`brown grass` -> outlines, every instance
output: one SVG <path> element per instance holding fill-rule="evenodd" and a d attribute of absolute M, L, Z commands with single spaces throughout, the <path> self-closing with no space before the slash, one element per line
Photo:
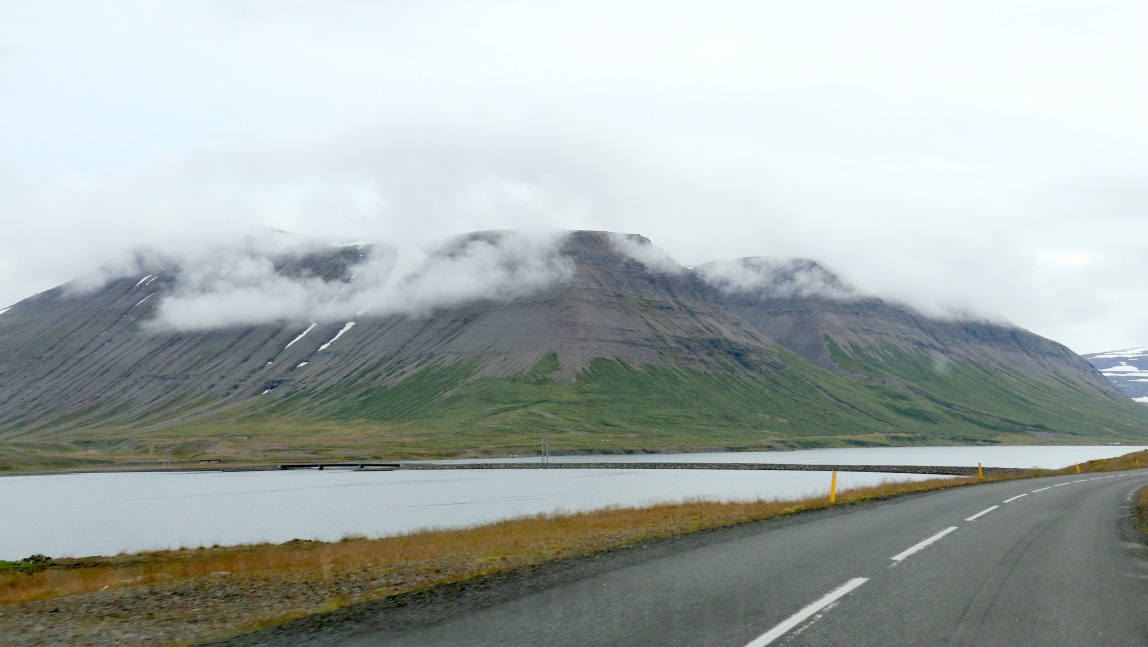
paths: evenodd
<path fill-rule="evenodd" d="M 111 588 L 207 579 L 218 573 L 324 578 L 338 578 L 342 574 L 370 569 L 385 584 L 362 599 L 378 598 L 542 562 L 620 548 L 640 542 L 829 507 L 827 496 L 785 501 L 719 502 L 699 500 L 637 508 L 611 508 L 587 513 L 538 515 L 464 529 L 425 531 L 379 539 L 349 538 L 338 542 L 292 541 L 282 544 L 263 544 L 163 551 L 114 556 L 53 560 L 45 565 L 0 563 L 0 605 L 65 596 Z M 912 482 L 887 482 L 874 486 L 838 492 L 837 505 L 977 483 L 976 477 L 955 477 Z M 1148 467 L 1148 451 L 1135 455 L 1080 465 L 1083 472 L 1133 468 L 1136 456 Z M 1055 471 L 1038 470 L 1020 477 L 1076 472 L 1073 468 Z M 358 600 L 321 601 L 328 608 Z M 999 480 L 1018 477 L 994 476 L 985 480 Z"/>
<path fill-rule="evenodd" d="M 464 529 L 428 531 L 378 539 L 349 538 L 338 542 L 291 541 L 284 544 L 264 544 L 152 552 L 106 557 L 54 560 L 48 567 L 0 570 L 0 605 L 94 591 L 107 587 L 130 586 L 208 577 L 213 573 L 260 573 L 282 571 L 308 571 L 320 577 L 368 565 L 391 581 L 405 582 L 378 593 L 388 595 L 444 582 L 471 578 L 510 568 L 622 547 L 638 542 L 827 507 L 826 497 L 786 501 L 718 502 L 699 500 L 637 508 L 611 508 L 587 513 L 538 515 Z M 952 478 L 913 482 L 891 482 L 872 487 L 838 492 L 838 505 L 967 483 L 969 478 Z"/>
<path fill-rule="evenodd" d="M 1138 526 L 1143 533 L 1148 537 L 1148 485 L 1139 491 L 1137 503 L 1133 510 L 1133 514 Z"/>

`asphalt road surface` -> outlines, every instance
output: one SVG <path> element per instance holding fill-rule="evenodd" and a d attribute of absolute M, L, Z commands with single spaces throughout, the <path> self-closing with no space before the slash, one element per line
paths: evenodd
<path fill-rule="evenodd" d="M 1067 645 L 1148 646 L 1148 553 L 1128 518 L 1135 491 L 1148 483 L 1147 470 L 1002 482 L 927 494 L 808 517 L 750 534 L 660 556 L 403 631 L 378 630 L 333 641 L 343 645 L 441 646 L 627 645 L 757 647 L 776 645 L 920 646 L 925 645 Z"/>

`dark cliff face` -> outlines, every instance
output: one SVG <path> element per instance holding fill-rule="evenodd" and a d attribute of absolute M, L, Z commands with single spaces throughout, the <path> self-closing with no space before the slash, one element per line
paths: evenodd
<path fill-rule="evenodd" d="M 953 320 L 926 317 L 908 307 L 857 294 L 842 281 L 814 262 L 799 260 L 788 265 L 786 271 L 774 273 L 777 282 L 749 289 L 725 289 L 720 297 L 723 304 L 766 336 L 821 367 L 843 374 L 856 373 L 860 366 L 848 361 L 854 349 L 879 349 L 929 357 L 939 363 L 966 362 L 1006 366 L 1046 378 L 1066 377 L 1107 398 L 1115 395 L 1106 380 L 1085 360 L 1060 344 L 1014 326 L 983 321 Z M 896 370 L 878 370 L 872 372 L 874 376 L 904 379 Z M 829 286 L 800 294 L 801 285 Z M 802 280 L 802 274 L 813 276 Z M 824 296 L 826 290 L 835 296 Z"/>
<path fill-rule="evenodd" d="M 533 293 L 509 300 L 479 300 L 438 308 L 421 315 L 357 316 L 353 320 L 301 321 L 189 331 L 154 330 L 149 326 L 162 299 L 178 291 L 178 269 L 166 265 L 149 267 L 143 276 L 117 279 L 88 294 L 58 288 L 21 302 L 0 318 L 0 431 L 10 437 L 73 427 L 164 425 L 238 407 L 261 406 L 260 397 L 298 391 L 318 397 L 329 388 L 368 390 L 392 385 L 428 366 L 461 361 L 478 362 L 477 376 L 509 376 L 524 372 L 553 352 L 559 363 L 551 378 L 569 383 L 597 357 L 615 358 L 636 366 L 660 362 L 705 369 L 729 357 L 758 371 L 777 363 L 777 347 L 735 316 L 715 306 L 713 288 L 688 272 L 654 273 L 618 251 L 611 233 L 574 231 L 561 245 L 561 254 L 574 262 L 573 276 Z M 343 247 L 275 260 L 276 271 L 286 276 L 315 276 L 327 281 L 346 281 L 367 252 L 360 247 Z M 463 240 L 435 252 L 446 257 L 458 253 Z M 468 240 L 496 241 L 501 232 L 483 232 Z"/>
<path fill-rule="evenodd" d="M 943 406 L 961 407 L 978 375 L 1006 375 L 991 388 L 1004 391 L 1031 383 L 1044 391 L 1062 389 L 1099 403 L 1119 395 L 1085 362 L 1060 345 L 1017 328 L 986 323 L 936 320 L 861 294 L 815 262 L 743 259 L 715 274 L 702 267 L 693 272 L 655 255 L 646 238 L 580 230 L 559 240 L 550 266 L 569 269 L 539 288 L 507 296 L 460 300 L 406 313 L 276 321 L 267 324 L 177 331 L 153 326 L 159 304 L 182 289 L 180 269 L 166 262 L 145 263 L 138 276 L 116 279 L 86 294 L 61 287 L 22 301 L 0 316 L 0 439 L 42 438 L 73 429 L 128 428 L 146 431 L 237 412 L 277 412 L 282 401 L 302 402 L 315 416 L 337 403 L 379 393 L 431 368 L 464 364 L 470 368 L 466 378 L 514 378 L 545 364 L 546 378 L 559 385 L 575 384 L 599 357 L 639 368 L 650 366 L 728 374 L 786 392 L 792 380 L 804 380 L 799 390 L 844 407 L 809 362 L 844 376 L 917 394 Z M 273 258 L 274 272 L 285 277 L 311 277 L 333 285 L 354 284 L 356 268 L 374 253 L 394 253 L 381 247 L 344 246 Z M 481 232 L 453 240 L 432 254 L 431 261 L 464 257 L 472 244 L 498 245 L 510 232 Z M 994 403 L 983 397 L 978 415 L 990 415 Z M 752 284 L 745 280 L 765 274 L 771 281 Z M 497 262 L 518 263 L 512 254 Z"/>
<path fill-rule="evenodd" d="M 153 425 L 206 415 L 260 391 L 283 377 L 272 363 L 299 328 L 293 325 L 246 326 L 194 332 L 152 331 L 148 327 L 161 300 L 176 291 L 179 269 L 165 262 L 146 265 L 142 276 L 115 279 L 95 291 L 80 292 L 70 287 L 59 287 L 18 303 L 0 319 L 0 431 L 12 436 L 40 431 L 122 424 Z M 328 254 L 316 253 L 275 261 L 284 275 L 340 277 L 363 255 L 359 249 L 337 249 Z M 325 323 L 314 331 L 319 337 L 339 328 Z"/>

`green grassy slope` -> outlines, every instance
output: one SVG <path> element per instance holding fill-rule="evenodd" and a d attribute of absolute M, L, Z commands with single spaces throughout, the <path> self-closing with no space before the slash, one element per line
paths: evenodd
<path fill-rule="evenodd" d="M 906 383 L 901 387 L 833 374 L 781 349 L 781 358 L 770 358 L 767 372 L 752 373 L 730 362 L 705 370 L 662 365 L 633 366 L 616 360 L 596 359 L 570 384 L 550 380 L 560 367 L 553 353 L 524 374 L 511 378 L 478 377 L 481 361 L 429 363 L 405 379 L 386 387 L 378 379 L 393 367 L 374 366 L 314 393 L 302 390 L 164 429 L 92 429 L 68 439 L 84 452 L 68 455 L 56 448 L 21 447 L 22 456 L 0 453 L 0 468 L 41 463 L 47 467 L 111 457 L 213 457 L 256 460 L 362 457 L 389 459 L 462 455 L 511 455 L 537 452 L 540 430 L 549 430 L 552 451 L 593 451 L 605 453 L 706 448 L 757 449 L 884 445 L 1057 442 L 1146 442 L 1148 414 L 1136 407 L 1124 408 L 1074 380 L 1011 369 L 1007 364 L 952 363 L 940 368 L 930 359 L 891 346 L 842 349 L 833 345 L 834 360 L 852 372 L 893 377 Z M 123 450 L 122 438 L 139 439 Z"/>
<path fill-rule="evenodd" d="M 1001 425 L 1022 430 L 1072 435 L 1096 439 L 1143 439 L 1148 433 L 1148 410 L 1125 398 L 1106 396 L 1089 385 L 1057 372 L 1045 374 L 1018 369 L 1002 358 L 973 361 L 949 361 L 941 364 L 927 355 L 909 352 L 890 344 L 867 346 L 852 345 L 847 351 L 830 341 L 829 346 L 833 360 L 844 369 L 856 373 L 889 377 L 902 381 L 913 396 L 950 410 L 981 419 L 997 418 Z"/>
<path fill-rule="evenodd" d="M 787 354 L 783 367 L 771 374 L 752 375 L 733 366 L 705 371 L 658 365 L 636 367 L 614 360 L 598 359 L 571 384 L 554 383 L 546 377 L 558 368 L 553 354 L 517 379 L 474 377 L 478 362 L 431 365 L 391 387 L 363 389 L 358 379 L 320 394 L 298 393 L 270 409 L 239 418 L 238 423 L 266 425 L 270 419 L 291 420 L 293 425 L 322 425 L 324 429 L 356 429 L 369 436 L 374 428 L 389 450 L 399 453 L 511 453 L 535 449 L 540 429 L 549 429 L 554 449 L 608 452 L 709 446 L 743 448 L 1033 442 L 1035 432 L 1058 434 L 1062 441 L 1144 441 L 1147 416 L 1106 404 L 1071 381 L 1043 381 L 1020 372 L 1014 374 L 977 365 L 953 365 L 939 373 L 924 359 L 892 351 L 880 355 L 859 350 L 841 360 L 872 374 L 894 374 L 912 383 L 907 389 L 838 376 Z"/>

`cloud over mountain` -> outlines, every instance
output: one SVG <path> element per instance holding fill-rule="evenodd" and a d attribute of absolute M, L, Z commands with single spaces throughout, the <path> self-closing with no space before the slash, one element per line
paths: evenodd
<path fill-rule="evenodd" d="M 566 234 L 555 232 L 524 232 L 496 231 L 469 235 L 450 240 L 428 253 L 408 244 L 366 243 L 341 244 L 309 240 L 271 231 L 244 237 L 233 242 L 191 247 L 180 251 L 139 250 L 101 268 L 92 277 L 70 284 L 70 290 L 79 293 L 94 291 L 114 278 L 166 276 L 172 286 L 158 300 L 155 317 L 145 325 L 152 331 L 203 330 L 280 322 L 325 322 L 347 320 L 362 316 L 410 315 L 423 317 L 439 309 L 475 300 L 506 301 L 571 278 L 574 263 L 558 252 Z M 346 269 L 333 274 L 314 264 L 334 252 L 347 255 Z"/>
<path fill-rule="evenodd" d="M 803 259 L 787 259 L 755 257 L 709 262 L 694 268 L 706 281 L 726 292 L 760 292 L 771 296 L 788 297 L 810 297 L 817 296 L 835 299 L 859 298 L 860 294 L 835 275 L 814 261 Z"/>

